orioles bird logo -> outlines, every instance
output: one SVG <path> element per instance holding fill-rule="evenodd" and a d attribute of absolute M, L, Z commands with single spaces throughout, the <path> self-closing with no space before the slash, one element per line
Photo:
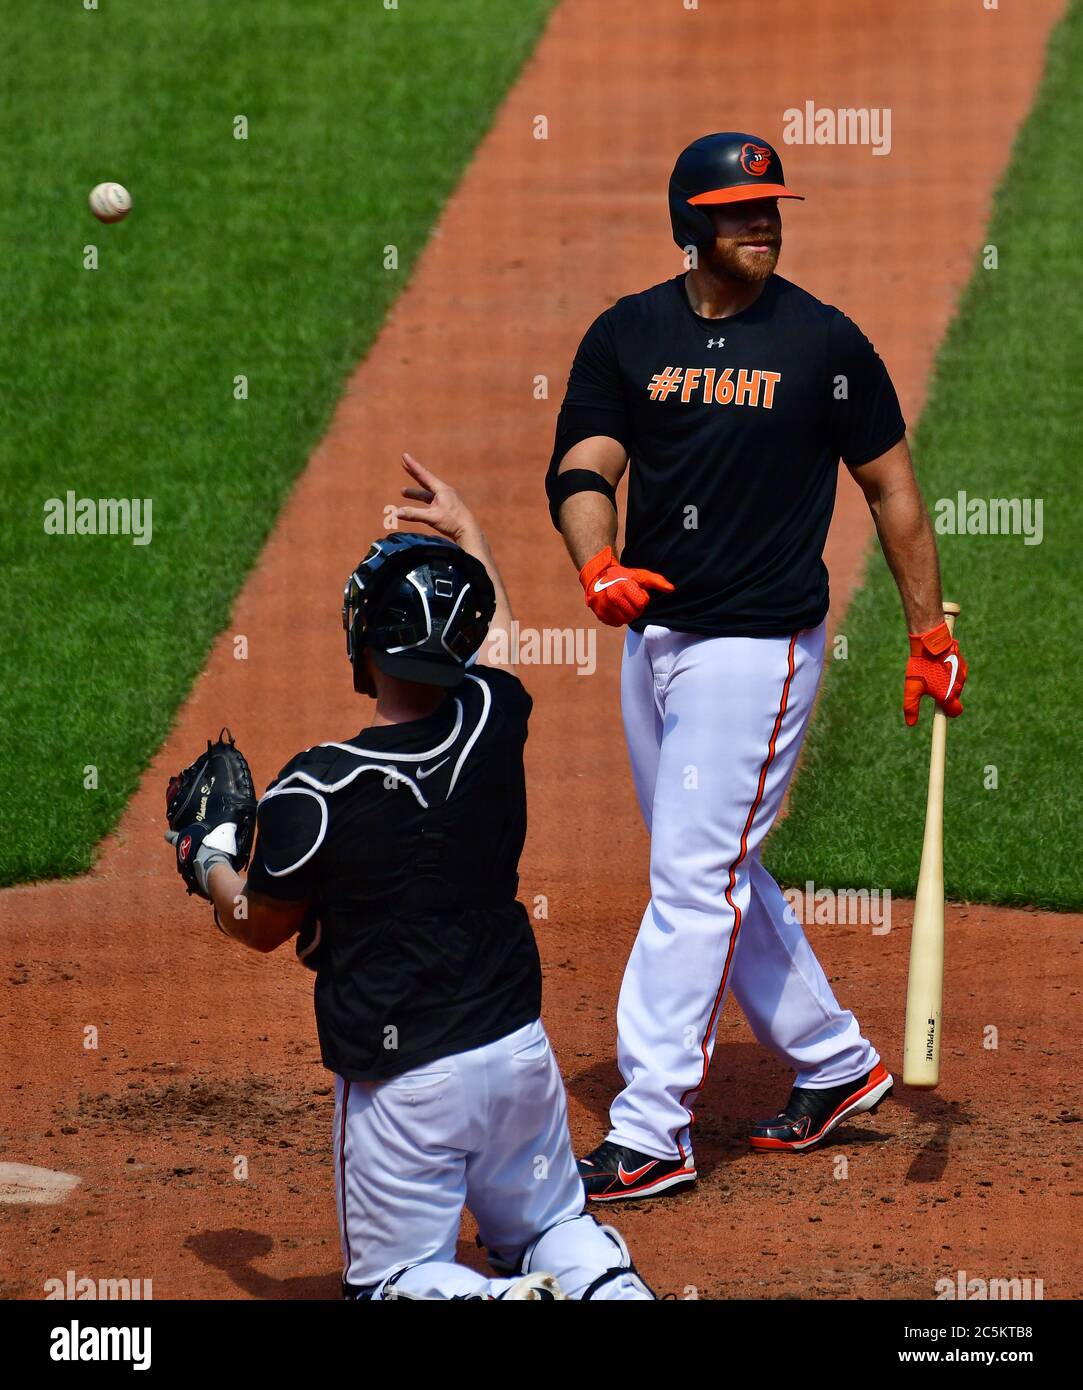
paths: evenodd
<path fill-rule="evenodd" d="M 742 147 L 740 162 L 743 169 L 748 173 L 755 176 L 761 176 L 766 173 L 772 154 L 769 148 L 753 143 L 745 143 Z"/>

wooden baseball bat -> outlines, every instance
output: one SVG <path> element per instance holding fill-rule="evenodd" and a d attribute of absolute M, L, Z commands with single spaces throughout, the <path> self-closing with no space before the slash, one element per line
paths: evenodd
<path fill-rule="evenodd" d="M 938 1084 L 941 1042 L 944 941 L 943 812 L 945 772 L 947 717 L 939 706 L 934 706 L 925 826 L 912 927 L 905 1022 L 903 1084 L 917 1088 L 933 1088 Z M 955 619 L 961 610 L 957 603 L 942 603 L 948 630 L 954 634 Z"/>

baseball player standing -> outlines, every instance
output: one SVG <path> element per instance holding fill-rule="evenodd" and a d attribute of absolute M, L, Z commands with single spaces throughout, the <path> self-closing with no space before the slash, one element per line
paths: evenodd
<path fill-rule="evenodd" d="M 297 935 L 297 953 L 315 972 L 315 1011 L 324 1064 L 336 1075 L 335 1172 L 346 1298 L 652 1300 L 619 1235 L 584 1212 L 584 1191 L 569 1138 L 563 1084 L 540 1017 L 541 969 L 529 917 L 516 897 L 526 818 L 523 753 L 532 701 L 513 673 L 475 663 L 489 627 L 509 631 L 511 610 L 483 534 L 458 494 L 406 455 L 413 506 L 398 508 L 399 519 L 425 522 L 441 535 L 393 532 L 377 540 L 345 584 L 343 623 L 355 690 L 376 699 L 373 723 L 352 738 L 318 743 L 290 760 L 258 804 L 256 848 L 246 882 L 230 857 L 233 826 L 178 825 L 168 833 L 189 887 L 212 900 L 224 932 L 264 952 Z M 497 1278 L 491 1279 L 453 1261 L 464 1203 L 473 1211 Z"/>
<path fill-rule="evenodd" d="M 572 365 L 546 482 L 551 514 L 577 567 L 588 605 L 601 622 L 629 626 L 622 663 L 622 713 L 638 800 L 651 836 L 650 899 L 624 975 L 618 1006 L 618 1059 L 625 1086 L 611 1106 L 609 1135 L 580 1165 L 590 1201 L 609 1201 L 655 1195 L 694 1184 L 693 1104 L 706 1079 L 723 1000 L 731 987 L 757 1038 L 797 1073 L 789 1101 L 779 1114 L 754 1126 L 751 1146 L 763 1150 L 807 1150 L 851 1114 L 873 1109 L 892 1088 L 892 1078 L 851 1012 L 841 1007 L 794 914 L 759 858 L 796 761 L 819 680 L 824 650 L 829 578 L 822 559 L 841 457 L 863 490 L 898 588 L 910 634 L 903 703 L 911 725 L 926 694 L 956 716 L 967 667 L 944 623 L 935 539 L 912 469 L 898 398 L 882 361 L 851 319 L 774 273 L 783 240 L 778 200 L 791 197 L 776 150 L 748 133 L 722 133 L 699 138 L 678 157 L 668 188 L 673 237 L 688 257 L 688 272 L 618 302 L 594 320 Z M 617 558 L 615 489 L 629 469 L 625 546 Z"/>

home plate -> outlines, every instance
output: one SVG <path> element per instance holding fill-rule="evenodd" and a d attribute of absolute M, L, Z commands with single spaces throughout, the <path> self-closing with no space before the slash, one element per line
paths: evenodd
<path fill-rule="evenodd" d="M 79 1183 L 81 1178 L 71 1174 L 18 1163 L 0 1163 L 0 1203 L 54 1204 L 64 1201 Z"/>

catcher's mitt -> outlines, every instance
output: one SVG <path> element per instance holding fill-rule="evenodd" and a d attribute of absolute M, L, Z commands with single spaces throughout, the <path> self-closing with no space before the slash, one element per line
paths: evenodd
<path fill-rule="evenodd" d="M 227 860 L 238 872 L 247 866 L 255 832 L 257 804 L 249 764 L 237 748 L 229 728 L 223 728 L 217 742 L 208 741 L 206 752 L 169 781 L 166 793 L 166 815 L 170 830 L 167 837 L 176 847 L 177 867 L 189 891 L 209 899 L 205 881 L 211 858 Z"/>

